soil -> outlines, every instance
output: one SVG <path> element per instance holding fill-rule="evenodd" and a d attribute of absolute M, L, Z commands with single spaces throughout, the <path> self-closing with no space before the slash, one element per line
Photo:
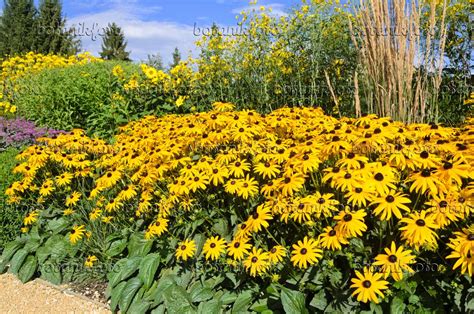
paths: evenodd
<path fill-rule="evenodd" d="M 54 286 L 44 281 L 37 279 L 24 284 L 11 274 L 4 274 L 0 276 L 0 313 L 85 313 L 111 313 L 107 306 L 103 303 L 105 299 L 103 295 L 105 288 L 104 284 L 98 283 L 85 286 Z M 81 295 L 74 291 L 82 292 Z"/>

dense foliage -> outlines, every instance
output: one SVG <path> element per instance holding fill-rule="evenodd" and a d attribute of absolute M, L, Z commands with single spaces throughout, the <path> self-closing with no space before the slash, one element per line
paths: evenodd
<path fill-rule="evenodd" d="M 81 130 L 42 140 L 43 144 L 30 146 L 18 156 L 20 163 L 13 171 L 23 177 L 6 190 L 10 203 L 31 209 L 24 219 L 23 236 L 7 246 L 0 262 L 0 270 L 10 263 L 10 270 L 26 281 L 36 274 L 55 282 L 76 278 L 86 268 L 97 276 L 107 269 L 112 308 L 130 312 L 152 310 L 203 312 L 210 309 L 296 312 L 332 310 L 359 311 L 366 309 L 383 310 L 447 309 L 462 312 L 472 309 L 472 287 L 474 243 L 473 206 L 473 146 L 474 126 L 469 124 L 462 128 L 447 128 L 437 125 L 418 124 L 406 125 L 386 117 L 334 118 L 324 115 L 319 108 L 282 108 L 264 116 L 252 111 L 234 111 L 231 103 L 216 103 L 210 112 L 187 115 L 149 116 L 124 126 L 111 145 L 100 139 L 87 137 Z"/>

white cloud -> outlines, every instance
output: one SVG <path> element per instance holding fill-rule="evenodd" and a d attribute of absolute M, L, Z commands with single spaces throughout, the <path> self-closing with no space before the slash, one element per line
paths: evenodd
<path fill-rule="evenodd" d="M 169 22 L 160 21 L 144 20 L 143 18 L 145 14 L 141 9 L 130 5 L 129 1 L 124 5 L 119 5 L 114 8 L 99 13 L 73 17 L 69 19 L 68 24 L 76 29 L 76 34 L 80 35 L 83 50 L 90 51 L 97 56 L 101 49 L 103 29 L 110 23 L 114 22 L 122 28 L 128 43 L 127 48 L 131 53 L 132 60 L 145 60 L 148 54 L 154 54 L 159 53 L 163 58 L 165 66 L 171 62 L 171 55 L 175 47 L 178 47 L 181 52 L 183 60 L 191 53 L 196 53 L 194 43 L 198 38 L 193 35 L 193 26 Z M 112 0 L 116 3 L 121 3 L 121 0 Z M 156 6 L 155 10 L 161 9 Z"/>
<path fill-rule="evenodd" d="M 242 12 L 252 12 L 250 11 L 255 10 L 259 11 L 260 10 L 260 6 L 263 5 L 266 9 L 267 14 L 274 16 L 280 17 L 281 16 L 288 16 L 287 12 L 285 12 L 285 5 L 281 3 L 269 3 L 267 4 L 248 5 L 246 6 L 237 8 L 232 10 L 232 13 L 239 14 Z M 270 9 L 271 7 L 271 11 L 272 12 L 268 13 L 268 9 Z"/>

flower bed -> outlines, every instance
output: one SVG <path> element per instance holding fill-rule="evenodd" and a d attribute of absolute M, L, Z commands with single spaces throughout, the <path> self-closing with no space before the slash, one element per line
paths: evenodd
<path fill-rule="evenodd" d="M 328 117 L 319 108 L 282 108 L 265 116 L 252 111 L 234 112 L 232 104 L 216 103 L 213 111 L 189 115 L 148 116 L 123 127 L 111 145 L 98 138 L 89 138 L 80 130 L 40 140 L 44 144 L 28 147 L 17 158 L 22 162 L 13 170 L 24 177 L 6 190 L 10 203 L 31 208 L 24 220 L 24 236 L 7 247 L 0 263 L 0 272 L 9 262 L 12 271 L 26 281 L 36 274 L 56 282 L 75 276 L 61 269 L 56 272 L 44 268 L 79 260 L 87 269 L 107 267 L 112 308 L 127 311 L 162 309 L 177 311 L 207 309 L 311 311 L 336 309 L 357 310 L 372 308 L 429 309 L 447 305 L 466 310 L 472 305 L 468 298 L 456 303 L 456 297 L 473 295 L 472 282 L 474 259 L 473 191 L 474 126 L 469 124 L 462 128 L 447 128 L 433 124 L 404 124 L 371 114 L 357 119 Z M 436 263 L 436 271 L 423 272 L 418 267 Z"/>

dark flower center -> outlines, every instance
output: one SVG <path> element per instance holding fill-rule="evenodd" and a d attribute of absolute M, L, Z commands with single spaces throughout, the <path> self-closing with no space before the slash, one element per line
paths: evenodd
<path fill-rule="evenodd" d="M 271 251 L 272 254 L 276 253 L 277 249 L 276 248 L 272 248 Z"/>
<path fill-rule="evenodd" d="M 286 184 L 290 183 L 291 182 L 291 178 L 287 177 L 286 177 L 284 181 Z"/>
<path fill-rule="evenodd" d="M 423 151 L 420 153 L 420 157 L 424 159 L 427 159 L 429 157 L 429 153 L 425 151 Z"/>
<path fill-rule="evenodd" d="M 340 141 L 340 138 L 338 136 L 334 136 L 332 139 L 333 143 L 334 142 Z"/>
<path fill-rule="evenodd" d="M 432 172 L 428 169 L 423 169 L 421 173 L 422 177 L 430 177 L 431 173 Z"/>
<path fill-rule="evenodd" d="M 443 165 L 443 168 L 446 170 L 452 169 L 453 168 L 453 164 L 449 162 L 445 162 Z"/>
<path fill-rule="evenodd" d="M 377 175 L 376 173 L 374 177 L 375 179 L 375 180 L 379 181 L 383 181 L 384 179 L 384 178 L 383 174 L 379 173 L 377 173 Z"/>
<path fill-rule="evenodd" d="M 348 174 L 345 174 L 344 178 L 346 179 L 350 179 L 351 178 L 351 174 L 347 173 Z"/>
<path fill-rule="evenodd" d="M 371 287 L 372 284 L 371 283 L 369 280 L 366 280 L 362 282 L 363 287 L 367 289 Z"/>
<path fill-rule="evenodd" d="M 270 168 L 270 163 L 268 162 L 267 162 L 263 165 L 268 168 L 269 166 Z"/>
<path fill-rule="evenodd" d="M 470 241 L 474 241 L 474 233 L 472 233 L 468 235 L 467 239 Z"/>
<path fill-rule="evenodd" d="M 355 157 L 355 154 L 352 152 L 350 152 L 347 156 L 347 158 L 351 159 Z"/>
<path fill-rule="evenodd" d="M 240 167 L 241 165 L 241 163 L 240 162 L 236 162 L 235 165 L 236 167 Z"/>
<path fill-rule="evenodd" d="M 331 237 L 336 235 L 336 231 L 335 230 L 331 230 L 329 233 L 329 237 L 330 235 Z"/>
<path fill-rule="evenodd" d="M 182 245 L 181 247 L 181 251 L 182 249 L 183 251 L 186 249 L 186 245 Z"/>
<path fill-rule="evenodd" d="M 340 171 L 339 167 L 333 167 L 332 172 L 334 173 L 338 173 Z"/>
<path fill-rule="evenodd" d="M 351 221 L 352 219 L 352 215 L 350 214 L 345 214 L 343 218 L 344 221 L 347 222 Z"/>
<path fill-rule="evenodd" d="M 391 195 L 387 195 L 389 196 L 386 196 L 385 200 L 389 203 L 391 203 L 395 200 L 393 196 Z"/>
<path fill-rule="evenodd" d="M 309 159 L 309 156 L 306 154 L 303 155 L 303 160 L 305 160 L 305 161 Z"/>
<path fill-rule="evenodd" d="M 356 188 L 355 189 L 356 194 L 357 193 L 361 193 L 362 192 L 362 188 L 358 187 Z"/>
<path fill-rule="evenodd" d="M 392 256 L 391 254 L 388 258 L 389 262 L 394 263 L 397 261 L 397 256 L 396 256 L 392 254 Z"/>
<path fill-rule="evenodd" d="M 218 173 L 218 169 L 213 169 L 213 173 L 216 174 Z"/>
<path fill-rule="evenodd" d="M 417 225 L 421 227 L 425 226 L 426 224 L 424 220 L 422 219 L 418 219 L 416 222 Z"/>
<path fill-rule="evenodd" d="M 215 248 L 216 246 L 216 244 L 215 243 L 211 243 L 210 246 L 211 248 Z"/>
<path fill-rule="evenodd" d="M 318 199 L 318 203 L 320 204 L 324 204 L 325 203 L 325 199 L 321 197 L 321 198 Z"/>
<path fill-rule="evenodd" d="M 448 205 L 447 201 L 443 200 L 439 203 L 439 207 L 444 208 L 446 208 Z"/>
<path fill-rule="evenodd" d="M 252 216 L 254 220 L 255 219 L 258 219 L 259 215 L 256 211 Z"/>
<path fill-rule="evenodd" d="M 258 260 L 258 258 L 254 256 L 251 260 L 252 263 L 256 263 Z"/>
<path fill-rule="evenodd" d="M 306 248 L 302 248 L 300 251 L 301 254 L 304 255 L 307 253 L 307 249 Z"/>

